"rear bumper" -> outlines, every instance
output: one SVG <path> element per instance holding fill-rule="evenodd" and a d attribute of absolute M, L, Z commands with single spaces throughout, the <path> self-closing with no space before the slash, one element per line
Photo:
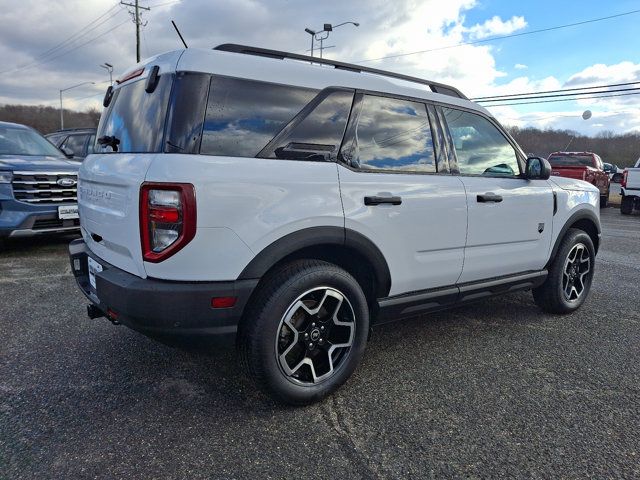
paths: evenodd
<path fill-rule="evenodd" d="M 82 292 L 96 308 L 107 317 L 142 333 L 150 335 L 235 335 L 240 319 L 251 294 L 258 283 L 258 279 L 224 282 L 183 282 L 141 278 L 119 269 L 105 262 L 93 254 L 81 238 L 70 243 L 69 250 L 72 271 Z M 88 263 L 88 255 L 102 265 L 103 271 L 96 274 L 96 289 L 89 284 Z M 211 297 L 237 297 L 235 305 L 229 308 L 211 308 Z"/>

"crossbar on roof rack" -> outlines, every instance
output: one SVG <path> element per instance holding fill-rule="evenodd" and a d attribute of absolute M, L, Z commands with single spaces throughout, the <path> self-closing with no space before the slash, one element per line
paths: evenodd
<path fill-rule="evenodd" d="M 275 50 L 229 43 L 220 45 L 214 48 L 215 50 L 281 59 L 291 59 L 320 64 L 333 66 L 335 68 L 360 73 L 364 72 L 398 79 L 428 86 L 433 92 L 460 98 L 467 99 L 465 95 L 456 88 L 448 85 L 420 78 L 383 70 L 327 59 Z"/>

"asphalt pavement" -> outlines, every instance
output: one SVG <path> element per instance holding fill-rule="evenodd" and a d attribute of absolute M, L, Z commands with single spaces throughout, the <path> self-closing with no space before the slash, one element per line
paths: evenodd
<path fill-rule="evenodd" d="M 240 372 L 233 348 L 205 343 L 165 345 L 102 319 L 87 320 L 84 297 L 77 291 L 66 257 L 67 238 L 13 241 L 0 256 L 0 479 L 67 478 L 444 478 L 639 478 L 640 470 L 640 215 L 622 216 L 616 207 L 602 210 L 603 241 L 590 298 L 578 312 L 567 316 L 544 315 L 526 292 L 378 328 L 371 337 L 363 364 L 339 392 L 319 405 L 302 408 L 282 407 L 256 391 Z"/>

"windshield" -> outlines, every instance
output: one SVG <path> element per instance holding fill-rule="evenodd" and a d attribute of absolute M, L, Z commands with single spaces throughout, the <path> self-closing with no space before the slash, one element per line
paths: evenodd
<path fill-rule="evenodd" d="M 549 158 L 550 164 L 555 167 L 570 166 L 594 166 L 594 161 L 592 155 L 554 155 Z"/>
<path fill-rule="evenodd" d="M 60 157 L 64 155 L 51 143 L 39 134 L 33 130 L 25 128 L 5 126 L 0 126 L 0 155 L 44 156 L 51 156 Z"/>
<path fill-rule="evenodd" d="M 117 148 L 118 153 L 148 153 L 159 152 L 163 150 L 162 142 L 166 115 L 173 75 L 164 74 L 160 76 L 156 89 L 151 94 L 145 91 L 146 80 L 142 79 L 126 85 L 116 90 L 109 106 L 103 113 L 98 130 L 98 138 L 105 136 L 113 136 L 119 141 Z M 96 153 L 106 153 L 111 151 L 111 147 L 104 145 L 96 145 Z"/>

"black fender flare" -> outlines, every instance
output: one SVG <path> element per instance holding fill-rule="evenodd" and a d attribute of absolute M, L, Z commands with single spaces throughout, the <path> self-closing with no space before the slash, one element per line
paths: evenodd
<path fill-rule="evenodd" d="M 357 251 L 361 255 L 370 263 L 376 276 L 378 286 L 376 294 L 380 298 L 388 295 L 391 285 L 391 277 L 389 268 L 384 256 L 378 247 L 367 237 L 353 230 L 331 226 L 322 226 L 303 229 L 284 236 L 267 246 L 254 257 L 239 275 L 238 280 L 255 279 L 260 278 L 277 263 L 288 256 L 308 247 L 336 246 Z"/>
<path fill-rule="evenodd" d="M 600 244 L 601 228 L 599 218 L 590 210 L 581 210 L 571 215 L 564 224 L 557 237 L 553 246 L 550 257 L 544 269 L 548 269 L 555 257 L 562 241 L 568 230 L 570 228 L 578 221 L 583 220 L 591 221 L 596 229 L 598 240 L 593 244 L 597 253 Z"/>

